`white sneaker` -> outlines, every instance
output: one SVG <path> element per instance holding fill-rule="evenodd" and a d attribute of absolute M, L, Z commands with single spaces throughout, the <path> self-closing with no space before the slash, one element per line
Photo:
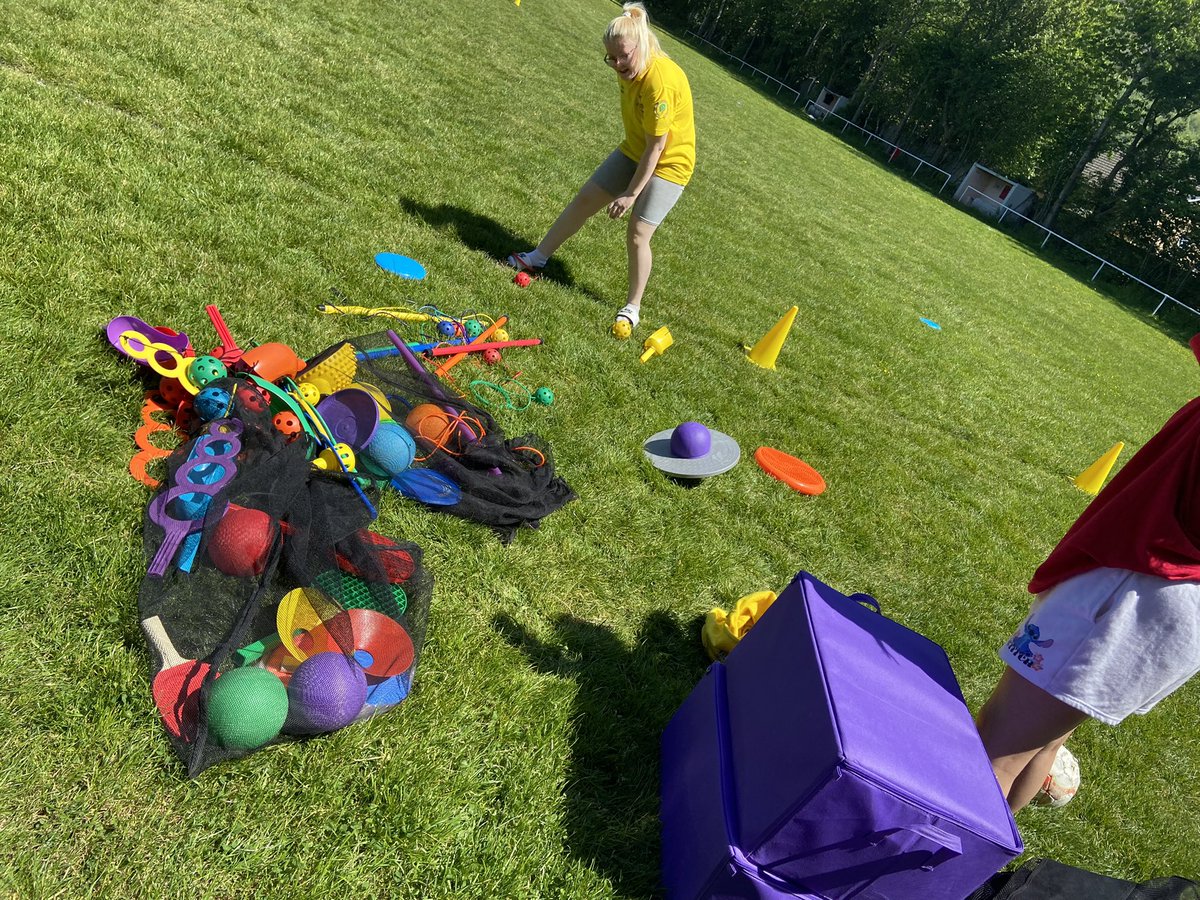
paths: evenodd
<path fill-rule="evenodd" d="M 533 276 L 537 276 L 542 271 L 543 267 L 532 264 L 527 260 L 527 256 L 533 251 L 528 251 L 524 253 L 514 253 L 509 255 L 505 261 L 506 265 L 517 270 L 519 272 L 526 272 Z"/>
<path fill-rule="evenodd" d="M 616 313 L 615 320 L 626 319 L 630 324 L 631 329 L 638 327 L 640 320 L 640 311 L 639 307 L 627 304 Z"/>

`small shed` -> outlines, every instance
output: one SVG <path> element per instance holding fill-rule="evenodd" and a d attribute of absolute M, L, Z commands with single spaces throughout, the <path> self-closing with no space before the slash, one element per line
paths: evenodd
<path fill-rule="evenodd" d="M 807 114 L 814 119 L 824 119 L 830 112 L 835 112 L 847 101 L 846 97 L 837 94 L 823 86 L 815 99 L 809 101 L 806 107 Z"/>
<path fill-rule="evenodd" d="M 1035 198 L 1033 190 L 979 164 L 975 163 L 957 188 L 953 198 L 959 203 L 988 215 L 1001 216 L 1007 208 L 1022 214 L 1031 207 Z"/>

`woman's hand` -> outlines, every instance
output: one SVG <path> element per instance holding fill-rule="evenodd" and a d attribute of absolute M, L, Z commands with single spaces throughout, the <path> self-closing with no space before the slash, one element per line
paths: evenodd
<path fill-rule="evenodd" d="M 608 207 L 608 213 L 611 219 L 619 219 L 625 214 L 634 203 L 636 199 L 636 195 L 626 193 L 615 198 Z"/>

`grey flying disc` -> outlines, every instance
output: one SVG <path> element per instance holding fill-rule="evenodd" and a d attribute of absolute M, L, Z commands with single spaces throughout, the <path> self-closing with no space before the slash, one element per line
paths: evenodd
<path fill-rule="evenodd" d="M 643 448 L 646 456 L 653 465 L 665 474 L 678 478 L 691 479 L 700 479 L 724 473 L 734 467 L 740 459 L 740 447 L 730 436 L 710 428 L 711 446 L 709 452 L 702 457 L 688 458 L 675 456 L 671 451 L 671 436 L 675 429 L 671 428 L 654 434 L 644 442 Z"/>

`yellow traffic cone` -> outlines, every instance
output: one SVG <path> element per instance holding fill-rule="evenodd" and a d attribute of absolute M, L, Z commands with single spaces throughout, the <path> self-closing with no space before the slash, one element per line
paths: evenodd
<path fill-rule="evenodd" d="M 793 306 L 748 353 L 749 360 L 760 367 L 774 370 L 777 356 L 780 351 L 798 312 L 798 307 Z"/>
<path fill-rule="evenodd" d="M 1072 480 L 1079 489 L 1093 496 L 1099 492 L 1124 447 L 1124 442 L 1119 442 Z"/>

